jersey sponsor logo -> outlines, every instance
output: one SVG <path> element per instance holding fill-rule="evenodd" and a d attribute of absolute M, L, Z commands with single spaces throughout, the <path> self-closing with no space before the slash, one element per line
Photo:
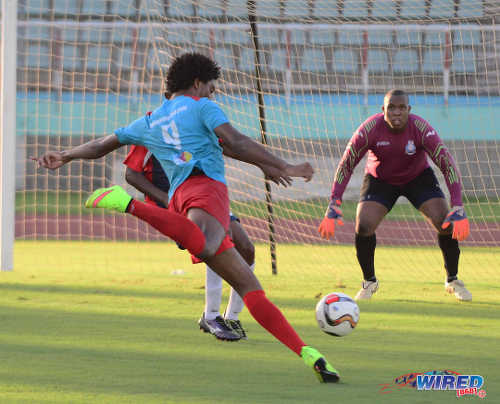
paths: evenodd
<path fill-rule="evenodd" d="M 181 160 L 185 162 L 189 162 L 191 160 L 192 156 L 193 155 L 189 152 L 187 151 L 183 151 L 185 152 L 181 153 Z"/>
<path fill-rule="evenodd" d="M 408 155 L 414 155 L 416 152 L 416 147 L 413 140 L 409 140 L 406 146 L 405 147 L 405 153 Z"/>
<path fill-rule="evenodd" d="M 378 141 L 376 144 L 377 148 L 379 146 L 389 146 L 390 144 L 390 142 L 388 141 Z"/>
<path fill-rule="evenodd" d="M 436 130 L 432 130 L 428 132 L 425 136 L 426 137 L 428 137 L 433 136 L 438 134 L 434 131 Z"/>
<path fill-rule="evenodd" d="M 188 162 L 192 159 L 192 155 L 191 153 L 187 151 L 183 151 L 177 156 L 172 160 L 178 165 L 184 164 Z"/>

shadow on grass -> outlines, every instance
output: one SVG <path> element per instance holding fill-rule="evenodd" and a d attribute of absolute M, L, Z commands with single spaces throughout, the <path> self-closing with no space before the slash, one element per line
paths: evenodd
<path fill-rule="evenodd" d="M 360 306 L 362 312 L 373 313 L 398 314 L 430 316 L 456 317 L 461 320 L 466 318 L 477 319 L 482 318 L 495 319 L 499 320 L 500 311 L 487 306 L 492 306 L 499 307 L 500 303 L 494 302 L 459 302 L 450 297 L 450 303 L 440 302 L 432 302 L 416 301 L 401 299 L 400 300 L 363 302 Z"/>
<path fill-rule="evenodd" d="M 199 282 L 193 281 L 192 289 L 199 291 L 190 293 L 184 290 L 179 292 L 173 292 L 167 286 L 164 292 L 160 290 L 148 290 L 141 288 L 125 288 L 121 285 L 116 287 L 106 287 L 62 285 L 44 284 L 7 283 L 0 284 L 0 291 L 16 291 L 26 293 L 32 292 L 41 293 L 77 294 L 84 295 L 102 295 L 151 298 L 162 298 L 166 297 L 173 298 L 179 297 L 184 298 L 197 298 L 204 296 L 204 292 L 200 287 Z M 166 277 L 165 282 L 168 282 Z"/>
<path fill-rule="evenodd" d="M 405 299 L 385 300 L 374 299 L 368 302 L 360 302 L 361 311 L 368 313 L 384 313 L 391 314 L 395 313 L 413 315 L 439 316 L 454 317 L 461 319 L 470 318 L 474 319 L 481 318 L 499 319 L 499 311 L 491 308 L 500 306 L 500 302 L 488 301 L 459 302 L 450 296 L 450 302 L 422 301 Z M 204 291 L 200 289 L 199 282 L 193 281 L 192 288 L 174 291 L 166 285 L 165 291 L 157 290 L 149 290 L 141 288 L 107 287 L 80 286 L 66 285 L 36 284 L 8 283 L 0 284 L 0 291 L 15 291 L 25 294 L 32 292 L 39 293 L 51 293 L 96 296 L 109 296 L 139 298 L 150 298 L 191 300 L 202 304 L 204 300 Z M 281 308 L 297 310 L 314 310 L 317 299 L 307 297 L 295 298 L 274 297 L 272 291 L 267 293 L 268 297 Z M 20 296 L 20 300 L 29 300 L 28 296 Z"/>

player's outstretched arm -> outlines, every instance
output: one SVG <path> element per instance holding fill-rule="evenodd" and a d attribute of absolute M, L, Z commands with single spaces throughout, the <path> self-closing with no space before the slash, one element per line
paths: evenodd
<path fill-rule="evenodd" d="M 146 178 L 143 172 L 139 172 L 135 171 L 129 167 L 126 168 L 125 178 L 127 182 L 142 193 L 147 195 L 155 201 L 161 203 L 165 206 L 168 206 L 168 194 L 156 186 L 150 181 Z"/>
<path fill-rule="evenodd" d="M 433 161 L 440 169 L 445 179 L 450 195 L 450 200 L 452 208 L 446 217 L 442 225 L 442 229 L 446 229 L 453 224 L 452 237 L 460 242 L 464 240 L 469 236 L 470 231 L 470 227 L 468 219 L 464 209 L 461 195 L 462 189 L 459 171 L 453 157 L 444 144 L 439 136 L 434 129 L 430 127 L 427 132 L 422 138 L 424 149 Z"/>
<path fill-rule="evenodd" d="M 292 184 L 293 180 L 289 175 L 284 175 L 281 170 L 271 166 L 260 165 L 259 167 L 264 173 L 266 178 L 272 181 L 278 185 L 282 185 L 286 187 Z M 235 159 L 237 159 L 236 156 L 226 145 L 222 144 L 223 150 L 223 154 L 228 157 Z"/>
<path fill-rule="evenodd" d="M 227 123 L 217 127 L 214 131 L 221 140 L 224 150 L 224 154 L 228 156 L 244 162 L 258 166 L 268 178 L 279 184 L 285 185 L 290 183 L 291 177 L 303 177 L 307 182 L 311 180 L 314 173 L 312 166 L 307 162 L 295 165 L 290 164 L 269 152 L 266 147 L 256 142 L 252 139 L 242 134 L 231 125 Z"/>
<path fill-rule="evenodd" d="M 57 169 L 69 162 L 76 159 L 97 159 L 123 146 L 123 144 L 119 142 L 117 136 L 113 134 L 102 138 L 96 139 L 75 147 L 71 149 L 60 152 L 56 151 L 49 151 L 39 157 L 30 157 L 38 163 L 38 167 L 42 167 L 50 169 Z"/>

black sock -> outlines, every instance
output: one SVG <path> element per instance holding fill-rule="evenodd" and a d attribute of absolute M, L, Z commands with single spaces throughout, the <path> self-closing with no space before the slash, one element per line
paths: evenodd
<path fill-rule="evenodd" d="M 457 240 L 452 238 L 452 235 L 438 235 L 438 243 L 443 255 L 444 260 L 444 264 L 447 274 L 447 283 L 457 279 L 459 257 L 460 253 L 459 245 Z"/>
<path fill-rule="evenodd" d="M 374 256 L 376 244 L 376 235 L 374 234 L 370 236 L 362 236 L 356 233 L 355 238 L 355 244 L 358 261 L 360 265 L 363 272 L 363 276 L 366 281 L 376 281 L 374 263 Z"/>

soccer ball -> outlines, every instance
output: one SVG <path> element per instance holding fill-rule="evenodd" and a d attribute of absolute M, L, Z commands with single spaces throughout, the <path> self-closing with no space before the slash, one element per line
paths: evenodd
<path fill-rule="evenodd" d="M 328 334 L 339 337 L 347 335 L 351 333 L 358 323 L 360 314 L 358 304 L 350 297 L 344 293 L 334 292 L 326 295 L 316 304 L 316 319 L 321 330 Z"/>

